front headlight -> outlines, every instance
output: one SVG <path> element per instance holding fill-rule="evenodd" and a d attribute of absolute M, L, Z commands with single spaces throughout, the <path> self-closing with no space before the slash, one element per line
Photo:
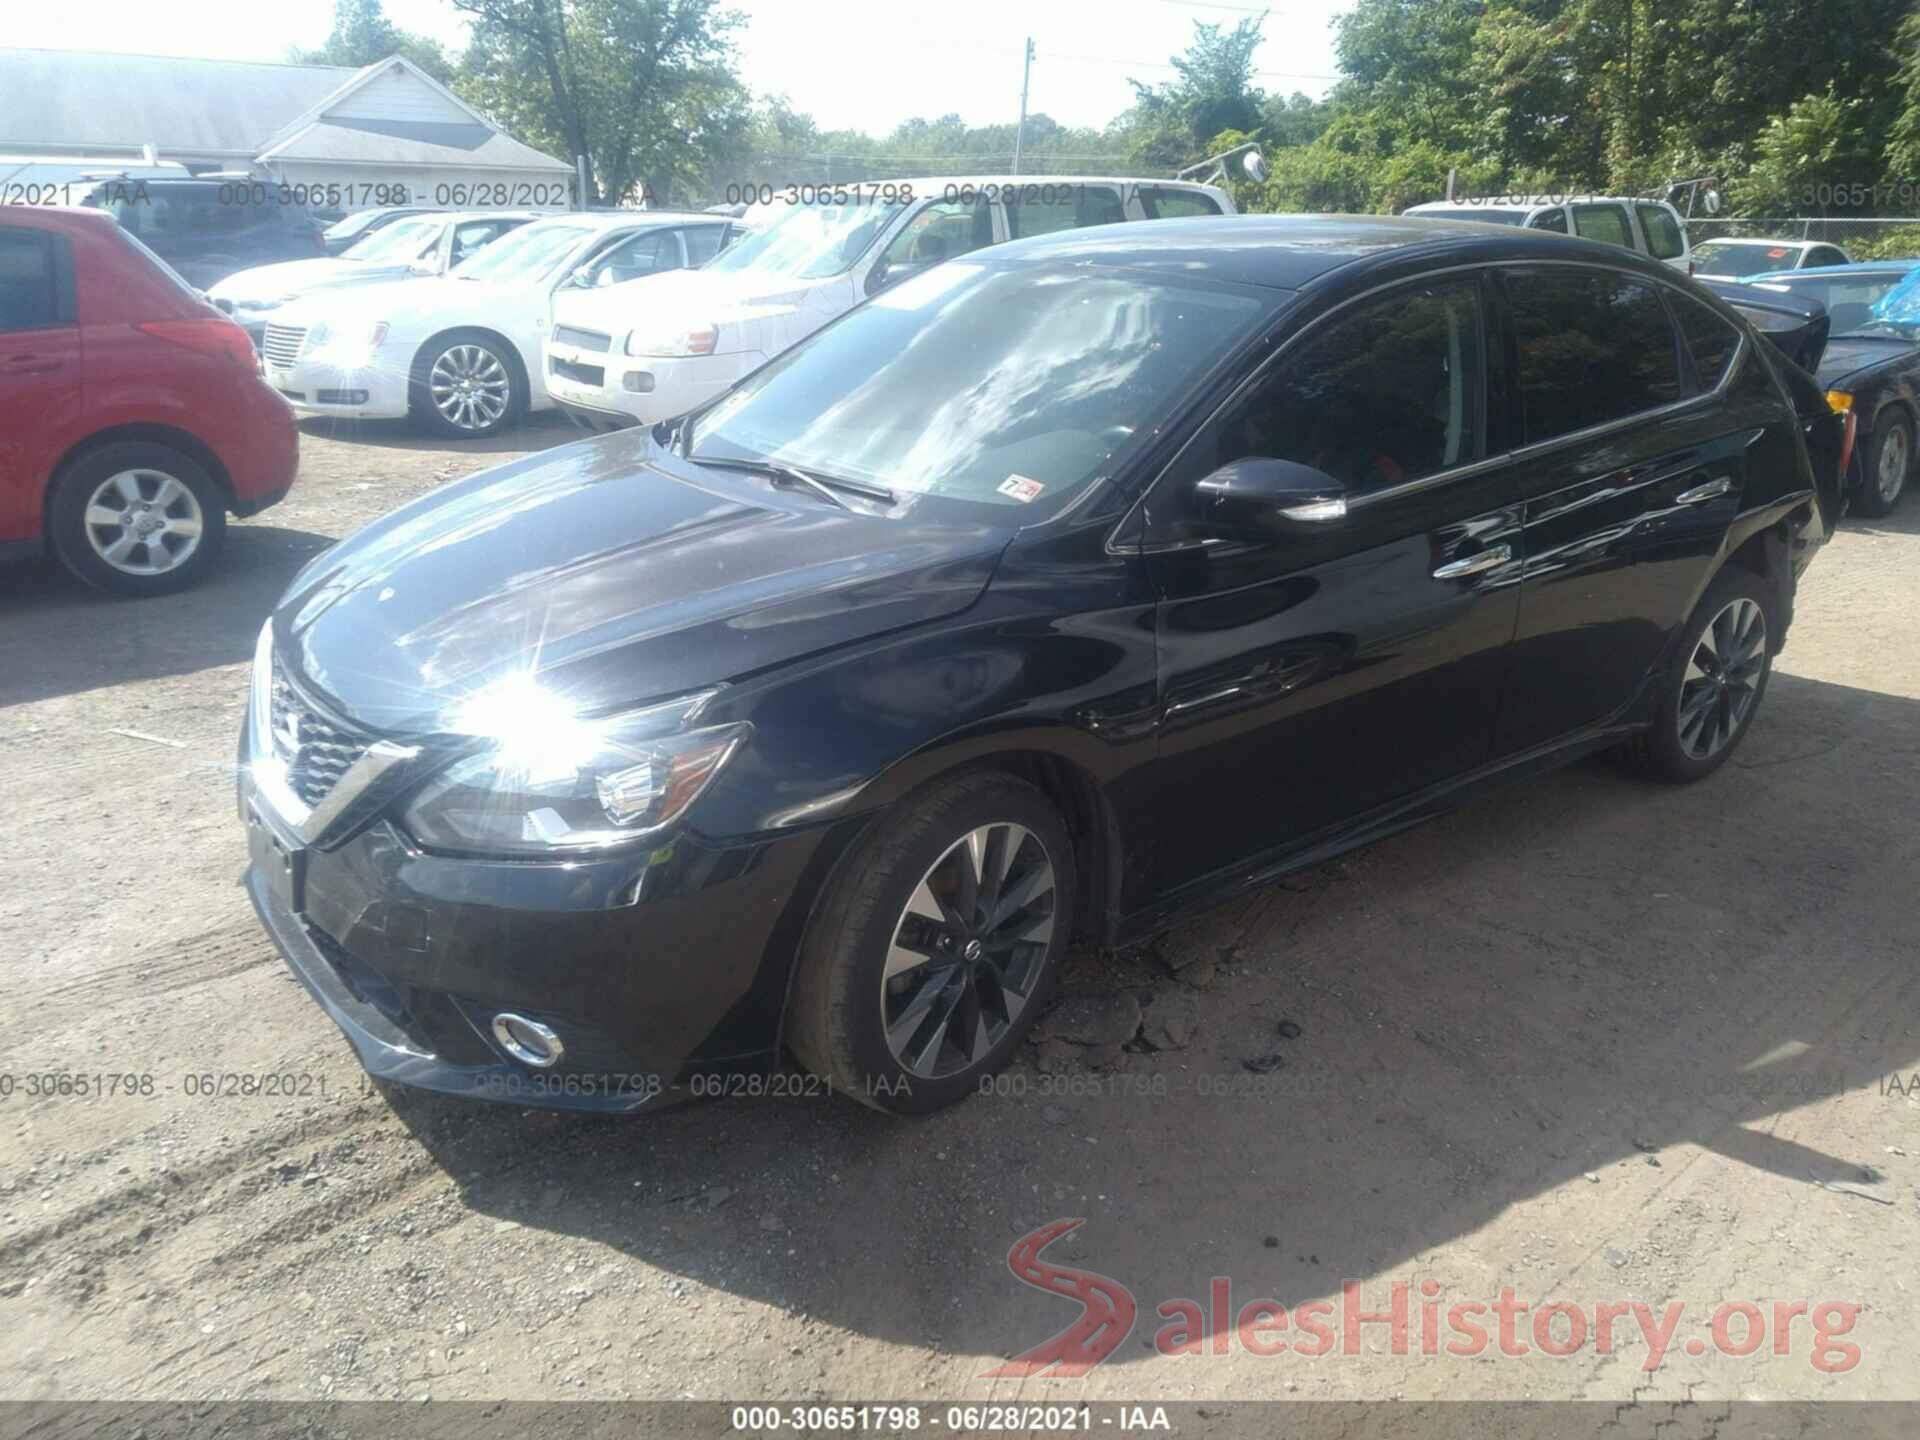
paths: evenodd
<path fill-rule="evenodd" d="M 630 356 L 673 358 L 710 355 L 716 350 L 719 328 L 716 321 L 700 325 L 682 325 L 635 330 L 628 335 L 624 344 L 624 352 Z"/>
<path fill-rule="evenodd" d="M 461 708 L 451 723 L 456 732 L 488 737 L 490 747 L 459 761 L 427 785 L 406 811 L 404 823 L 417 840 L 431 848 L 523 855 L 544 855 L 604 849 L 633 842 L 672 824 L 694 802 L 751 732 L 746 722 L 691 729 L 716 690 L 640 710 L 596 719 L 577 718 L 565 702 L 524 675 L 489 687 Z"/>
<path fill-rule="evenodd" d="M 305 339 L 305 353 L 315 360 L 347 369 L 365 368 L 388 334 L 389 324 L 385 322 L 345 325 L 337 334 L 328 323 L 322 322 L 310 328 Z"/>

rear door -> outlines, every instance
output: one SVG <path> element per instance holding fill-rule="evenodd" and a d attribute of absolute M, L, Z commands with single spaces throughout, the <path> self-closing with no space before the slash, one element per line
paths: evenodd
<path fill-rule="evenodd" d="M 1740 502 L 1750 462 L 1777 400 L 1765 379 L 1758 393 L 1733 381 L 1739 372 L 1757 373 L 1736 341 L 1696 360 L 1681 339 L 1665 297 L 1686 301 L 1676 290 L 1650 278 L 1585 264 L 1502 266 L 1500 277 L 1516 371 L 1509 403 L 1518 494 L 1524 506 L 1525 552 L 1519 623 L 1496 749 L 1511 755 L 1619 717 L 1632 705 L 1704 583 Z"/>
<path fill-rule="evenodd" d="M 1627 207 L 1617 202 L 1574 203 L 1571 208 L 1574 233 L 1580 237 L 1629 249 L 1639 249 Z"/>
<path fill-rule="evenodd" d="M 64 238 L 32 227 L 0 225 L 0 541 L 36 539 L 40 532 L 41 497 L 62 438 L 74 428 L 82 397 L 82 352 L 75 310 L 72 252 Z"/>

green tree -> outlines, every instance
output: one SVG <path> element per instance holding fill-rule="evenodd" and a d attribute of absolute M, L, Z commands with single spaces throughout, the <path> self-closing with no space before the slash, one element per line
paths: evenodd
<path fill-rule="evenodd" d="M 380 0 L 335 0 L 333 25 L 325 43 L 312 50 L 293 49 L 288 56 L 294 63 L 362 67 L 399 54 L 442 83 L 450 81 L 455 70 L 443 47 L 432 39 L 402 30 L 387 18 Z"/>
<path fill-rule="evenodd" d="M 754 123 L 749 98 L 733 73 L 730 34 L 742 21 L 715 0 L 454 0 L 455 7 L 475 19 L 472 40 L 461 66 L 458 89 L 527 142 L 567 156 L 586 156 L 588 202 L 616 203 L 642 191 L 663 204 L 702 188 L 712 158 L 742 148 Z"/>
<path fill-rule="evenodd" d="M 1224 131 L 1253 131 L 1260 125 L 1266 96 L 1253 82 L 1253 58 L 1262 38 L 1264 14 L 1241 21 L 1229 31 L 1220 25 L 1195 22 L 1193 41 L 1185 53 L 1169 58 L 1177 78 L 1158 86 L 1130 79 L 1137 100 L 1121 126 L 1134 163 L 1157 169 L 1176 169 L 1205 158 L 1207 141 Z"/>

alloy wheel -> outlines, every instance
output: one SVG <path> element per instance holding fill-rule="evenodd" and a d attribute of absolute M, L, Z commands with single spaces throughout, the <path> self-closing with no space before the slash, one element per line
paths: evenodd
<path fill-rule="evenodd" d="M 1056 884 L 1053 862 L 1037 835 L 1016 823 L 993 823 L 973 829 L 947 849 L 918 882 L 894 928 L 882 976 L 881 1015 L 889 1051 L 909 1075 L 928 1080 L 954 1074 L 982 1062 L 1007 1034 L 1040 982 L 1053 931 Z"/>
<path fill-rule="evenodd" d="M 1911 459 L 1911 440 L 1904 424 L 1894 424 L 1888 431 L 1880 448 L 1875 483 L 1880 499 L 1889 505 L 1897 499 L 1904 486 Z"/>
<path fill-rule="evenodd" d="M 448 423 L 462 430 L 479 431 L 495 427 L 506 413 L 511 399 L 511 380 L 501 359 L 484 346 L 463 342 L 449 347 L 435 359 L 429 374 L 429 389 L 434 407 Z"/>
<path fill-rule="evenodd" d="M 1695 759 L 1708 759 L 1726 746 L 1744 723 L 1756 700 L 1768 659 L 1765 616 L 1757 602 L 1744 597 L 1732 600 L 1717 613 L 1699 637 L 1684 674 L 1678 699 L 1677 718 L 1681 749 Z"/>
<path fill-rule="evenodd" d="M 89 498 L 82 517 L 87 541 L 102 561 L 124 574 L 153 577 L 173 571 L 188 561 L 200 546 L 205 520 L 199 501 L 192 490 L 173 476 L 157 469 L 137 468 L 117 472 L 100 483 Z"/>

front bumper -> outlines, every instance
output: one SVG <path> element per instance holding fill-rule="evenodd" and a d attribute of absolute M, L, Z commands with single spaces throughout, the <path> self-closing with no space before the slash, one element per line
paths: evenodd
<path fill-rule="evenodd" d="M 304 356 L 285 366 L 263 359 L 262 376 L 299 415 L 329 415 L 347 418 L 398 419 L 409 414 L 409 385 L 404 365 L 382 354 L 364 367 L 343 367 Z"/>
<path fill-rule="evenodd" d="M 774 1056 L 795 900 L 819 835 L 799 832 L 771 841 L 716 848 L 682 834 L 645 853 L 570 862 L 490 861 L 424 854 L 387 819 L 377 818 L 346 839 L 307 846 L 277 817 L 242 765 L 238 798 L 250 848 L 245 884 L 259 917 L 289 966 L 350 1041 L 367 1071 L 376 1078 L 458 1096 L 529 1106 L 613 1113 L 637 1110 L 689 1072 L 764 1069 Z M 505 1010 L 549 1026 L 566 1045 L 559 1064 L 540 1070 L 511 1057 L 492 1036 L 492 1016 Z"/>
<path fill-rule="evenodd" d="M 545 349 L 545 383 L 549 396 L 567 413 L 588 424 L 605 424 L 610 416 L 624 417 L 624 424 L 650 425 L 685 414 L 712 399 L 765 363 L 765 355 L 755 352 L 676 358 L 627 356 L 616 349 L 600 352 L 549 340 Z"/>

